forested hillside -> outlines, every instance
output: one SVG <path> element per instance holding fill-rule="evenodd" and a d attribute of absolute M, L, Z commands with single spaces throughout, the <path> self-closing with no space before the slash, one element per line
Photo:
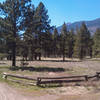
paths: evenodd
<path fill-rule="evenodd" d="M 86 22 L 85 23 L 87 27 L 91 33 L 93 35 L 98 27 L 99 29 L 100 27 L 100 18 L 90 21 L 80 21 L 72 23 L 66 23 L 68 30 L 69 30 L 73 28 L 75 30 L 78 28 L 76 27 L 80 28 L 82 23 L 82 22 Z M 62 26 L 59 26 L 58 29 L 59 33 L 61 30 Z"/>

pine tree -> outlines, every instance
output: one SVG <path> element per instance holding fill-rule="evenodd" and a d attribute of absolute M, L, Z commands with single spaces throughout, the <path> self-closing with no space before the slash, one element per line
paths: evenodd
<path fill-rule="evenodd" d="M 66 54 L 67 56 L 68 54 L 68 33 L 67 28 L 65 22 L 62 27 L 61 34 L 61 42 L 60 47 L 61 45 L 61 50 L 63 57 L 63 61 L 65 61 Z"/>
<path fill-rule="evenodd" d="M 6 21 L 5 20 L 6 24 L 5 23 L 6 27 L 8 24 L 9 28 L 9 31 L 7 27 L 6 31 L 9 32 L 9 36 L 10 34 L 9 39 L 11 40 L 12 44 L 12 66 L 16 66 L 16 47 L 17 37 L 19 33 L 21 24 L 22 20 L 23 22 L 25 12 L 26 12 L 28 7 L 30 6 L 31 0 L 24 0 L 26 1 L 20 0 L 6 0 L 5 2 L 1 3 L 0 4 L 0 9 L 2 14 L 1 13 L 1 17 L 3 15 L 5 17 L 3 17 Z"/>
<path fill-rule="evenodd" d="M 90 41 L 90 34 L 84 22 L 83 22 L 81 27 L 80 30 L 77 31 L 76 44 L 75 42 L 74 52 L 74 56 L 79 57 L 77 58 L 83 59 L 87 54 L 88 49 L 89 47 L 88 48 Z"/>
<path fill-rule="evenodd" d="M 100 29 L 98 28 L 95 33 L 93 37 L 94 42 L 93 49 L 93 53 L 94 57 L 100 57 Z"/>
<path fill-rule="evenodd" d="M 36 22 L 34 17 L 35 9 L 33 4 L 31 7 L 29 7 L 25 15 L 26 15 L 24 21 L 23 20 L 23 25 L 25 29 L 24 35 L 23 38 L 25 44 L 24 48 L 28 48 L 27 51 L 28 54 L 27 55 L 30 61 L 31 60 L 32 61 L 34 57 L 35 47 L 35 42 L 34 44 L 35 38 L 35 29 L 37 22 Z"/>
<path fill-rule="evenodd" d="M 44 56 L 45 57 L 50 57 L 51 53 L 52 55 L 53 48 L 53 44 L 52 33 L 49 31 L 48 30 L 45 34 L 44 33 L 42 37 L 45 39 L 42 40 L 43 44 L 42 49 L 43 50 L 42 53 Z"/>
<path fill-rule="evenodd" d="M 93 40 L 90 32 L 87 30 L 87 32 L 86 37 L 87 35 L 86 40 L 86 49 L 87 47 L 86 52 L 86 56 L 90 56 L 92 59 L 92 52 Z"/>
<path fill-rule="evenodd" d="M 71 29 L 70 33 L 69 31 L 68 42 L 68 57 L 71 58 L 72 58 L 74 51 L 74 46 L 75 38 L 75 34 L 73 29 Z"/>
<path fill-rule="evenodd" d="M 2 29 L 0 26 L 0 49 L 0 53 L 6 53 L 6 49 L 8 49 L 4 46 L 6 46 L 6 43 L 5 36 L 2 31 Z M 0 17 L 0 25 L 1 27 L 1 25 L 3 21 L 2 17 L 1 19 Z"/>
<path fill-rule="evenodd" d="M 58 34 L 57 28 L 55 28 L 53 34 L 53 54 L 56 58 L 57 57 L 59 49 L 59 43 L 58 45 L 59 41 L 58 39 L 59 35 L 59 32 Z"/>
<path fill-rule="evenodd" d="M 39 56 L 39 60 L 41 60 L 41 56 L 43 44 L 43 42 L 42 42 L 44 38 L 42 37 L 43 35 L 44 34 L 49 30 L 51 29 L 50 24 L 49 16 L 47 14 L 48 12 L 45 7 L 43 3 L 41 1 L 36 9 L 35 14 L 35 16 L 34 14 L 35 19 L 39 21 L 40 23 L 38 26 L 37 24 L 36 31 L 38 37 L 38 41 L 37 41 L 39 45 L 39 46 L 36 51 Z"/>
<path fill-rule="evenodd" d="M 0 50 L 1 50 L 1 53 L 4 53 L 7 54 L 8 56 L 7 56 L 7 59 L 11 60 L 11 47 L 12 47 L 11 39 L 9 38 L 11 34 L 10 34 L 11 32 L 10 32 L 11 27 L 10 24 L 8 23 L 8 19 L 0 17 L 0 38 L 1 38 L 1 49 Z M 1 14 L 2 15 L 2 14 Z M 8 23 L 8 24 L 7 23 Z M 10 34 L 10 35 L 9 35 Z"/>

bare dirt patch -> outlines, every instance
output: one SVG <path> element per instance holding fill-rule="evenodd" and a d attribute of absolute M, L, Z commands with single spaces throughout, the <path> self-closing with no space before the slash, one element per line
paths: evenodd
<path fill-rule="evenodd" d="M 0 100 L 52 100 L 50 99 L 55 100 L 59 97 L 53 95 L 47 94 L 43 95 L 43 94 L 39 96 L 36 96 L 34 93 L 33 91 L 33 96 L 28 96 L 28 93 L 26 96 L 25 93 L 21 93 L 21 92 L 15 89 L 14 89 L 6 84 L 2 83 L 0 83 Z"/>

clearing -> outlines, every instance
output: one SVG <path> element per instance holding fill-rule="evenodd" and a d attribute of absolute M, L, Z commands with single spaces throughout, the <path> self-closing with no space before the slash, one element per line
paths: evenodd
<path fill-rule="evenodd" d="M 43 88 L 39 88 L 35 86 L 26 86 L 20 85 L 17 83 L 13 83 L 8 81 L 5 83 L 1 82 L 0 85 L 0 100 L 52 100 L 50 99 L 55 100 L 100 100 L 100 83 L 97 87 L 96 85 L 92 86 L 84 87 L 86 86 L 66 87 L 57 87 Z M 39 76 L 48 76 L 52 77 L 61 76 L 81 75 L 87 74 L 88 75 L 93 75 L 97 72 L 100 72 L 100 60 L 96 61 L 97 60 L 93 60 L 79 61 L 69 61 L 63 62 L 55 60 L 47 60 L 42 61 L 30 61 L 28 67 L 23 70 L 19 68 L 15 70 L 11 70 L 10 71 L 9 66 L 11 66 L 11 61 L 0 61 L 0 73 L 5 72 L 13 74 L 15 74 L 32 77 L 35 78 Z M 20 61 L 17 61 L 17 66 L 20 66 Z M 1 73 L 0 76 L 0 80 L 2 81 L 1 77 Z M 5 82 L 4 79 L 3 81 Z"/>

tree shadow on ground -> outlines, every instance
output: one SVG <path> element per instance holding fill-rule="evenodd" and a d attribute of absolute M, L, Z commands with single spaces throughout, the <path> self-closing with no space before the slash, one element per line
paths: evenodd
<path fill-rule="evenodd" d="M 17 67 L 13 68 L 14 67 L 10 68 L 10 70 L 15 71 L 21 70 L 22 71 L 29 71 L 42 72 L 64 72 L 66 70 L 63 68 L 59 68 L 45 67 Z"/>
<path fill-rule="evenodd" d="M 0 65 L 4 64 L 3 65 L 7 63 L 0 63 Z"/>
<path fill-rule="evenodd" d="M 81 60 L 77 61 L 73 60 L 64 60 L 66 61 L 60 60 L 37 60 L 35 61 L 46 62 L 83 62 Z"/>
<path fill-rule="evenodd" d="M 40 85 L 37 87 L 44 88 L 54 88 L 63 87 L 63 85 L 59 84 L 43 84 L 45 85 Z"/>
<path fill-rule="evenodd" d="M 0 69 L 9 69 L 9 67 L 7 66 L 2 66 L 4 67 L 0 66 Z"/>

